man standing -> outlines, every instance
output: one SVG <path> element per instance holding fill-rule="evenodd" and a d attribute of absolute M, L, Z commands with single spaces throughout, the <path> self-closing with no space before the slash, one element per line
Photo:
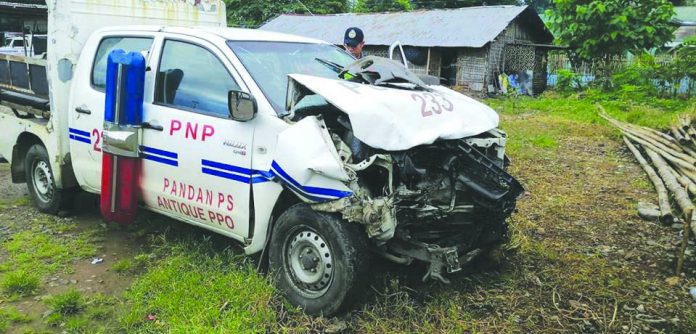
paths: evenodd
<path fill-rule="evenodd" d="M 364 36 L 363 31 L 359 28 L 355 27 L 351 27 L 346 30 L 344 37 L 344 48 L 357 59 L 363 58 L 362 51 L 364 44 Z"/>

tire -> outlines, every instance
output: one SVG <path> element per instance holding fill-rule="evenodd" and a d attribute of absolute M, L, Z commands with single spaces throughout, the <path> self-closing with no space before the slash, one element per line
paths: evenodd
<path fill-rule="evenodd" d="M 25 174 L 27 178 L 27 185 L 33 201 L 40 212 L 51 214 L 57 214 L 62 208 L 65 198 L 63 190 L 57 188 L 53 172 L 50 165 L 48 154 L 44 146 L 36 144 L 29 148 L 25 157 Z"/>
<path fill-rule="evenodd" d="M 368 243 L 366 235 L 357 224 L 345 222 L 334 216 L 313 211 L 310 207 L 304 204 L 298 204 L 289 208 L 276 220 L 269 249 L 269 264 L 278 288 L 292 304 L 300 307 L 309 315 L 333 315 L 351 305 L 360 295 L 365 285 L 369 263 Z"/>

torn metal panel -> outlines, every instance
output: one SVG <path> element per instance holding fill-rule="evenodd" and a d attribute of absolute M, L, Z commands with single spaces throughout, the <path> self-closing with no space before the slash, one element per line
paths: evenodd
<path fill-rule="evenodd" d="M 314 203 L 334 200 L 349 196 L 353 193 L 344 183 L 350 181 L 350 177 L 346 172 L 324 123 L 318 117 L 307 117 L 279 133 L 275 157 L 270 170 L 275 180 L 282 182 L 308 203 Z"/>
<path fill-rule="evenodd" d="M 498 127 L 499 115 L 487 105 L 443 87 L 434 87 L 432 92 L 408 90 L 361 84 L 298 74 L 290 74 L 287 109 L 291 111 L 304 95 L 303 92 L 310 91 L 322 96 L 331 104 L 349 116 L 355 137 L 371 147 L 391 151 L 400 151 L 421 145 L 430 144 L 439 139 L 457 139 L 477 135 Z"/>

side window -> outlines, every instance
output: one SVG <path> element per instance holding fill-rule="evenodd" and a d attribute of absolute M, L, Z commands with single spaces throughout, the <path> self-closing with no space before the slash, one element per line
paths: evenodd
<path fill-rule="evenodd" d="M 190 43 L 169 40 L 165 42 L 157 77 L 155 92 L 155 103 L 164 104 L 217 116 L 228 117 L 228 91 L 233 90 L 240 90 L 239 86 L 219 59 L 212 53 L 206 49 Z"/>
<path fill-rule="evenodd" d="M 110 52 L 115 49 L 121 49 L 127 52 L 134 52 L 149 51 L 153 41 L 153 38 L 131 37 L 109 37 L 102 40 L 98 48 L 93 67 L 91 82 L 94 87 L 101 91 L 104 91 L 106 86 L 106 73 L 107 59 Z"/>

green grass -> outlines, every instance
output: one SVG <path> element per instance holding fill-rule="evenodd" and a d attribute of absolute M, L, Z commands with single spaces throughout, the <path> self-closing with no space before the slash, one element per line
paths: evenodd
<path fill-rule="evenodd" d="M 0 332 L 4 332 L 8 330 L 9 326 L 16 324 L 20 324 L 30 322 L 31 320 L 28 316 L 22 313 L 14 307 L 10 306 L 4 306 L 0 308 Z"/>
<path fill-rule="evenodd" d="M 130 259 L 123 259 L 118 261 L 112 265 L 111 270 L 117 273 L 122 274 L 131 274 L 136 273 L 142 270 L 146 265 L 149 258 L 147 254 L 140 254 Z"/>
<path fill-rule="evenodd" d="M 274 331 L 280 304 L 273 287 L 267 279 L 258 274 L 252 266 L 228 251 L 211 251 L 207 242 L 176 242 L 168 246 L 166 258 L 155 264 L 151 264 L 147 273 L 137 279 L 126 295 L 129 312 L 122 318 L 122 324 L 126 332 L 194 332 L 198 333 L 211 332 L 260 332 Z"/>
<path fill-rule="evenodd" d="M 70 290 L 63 293 L 57 294 L 48 298 L 45 302 L 49 307 L 52 312 L 62 315 L 72 315 L 77 314 L 83 311 L 85 307 L 85 302 L 84 298 L 81 293 L 75 290 Z"/>
<path fill-rule="evenodd" d="M 49 309 L 50 313 L 44 320 L 49 326 L 58 327 L 69 333 L 109 333 L 118 332 L 118 325 L 115 315 L 122 311 L 123 306 L 117 298 L 101 294 L 85 295 L 75 290 L 69 290 L 69 291 L 52 296 L 45 300 L 45 302 Z"/>
<path fill-rule="evenodd" d="M 11 298 L 22 297 L 32 295 L 38 291 L 40 287 L 40 279 L 35 273 L 22 270 L 16 270 L 3 275 L 0 284 L 3 293 Z"/>
<path fill-rule="evenodd" d="M 0 265 L 0 273 L 15 270 L 21 270 L 39 275 L 45 275 L 61 269 L 65 269 L 68 264 L 77 259 L 93 256 L 97 250 L 96 246 L 91 240 L 91 235 L 87 233 L 82 233 L 67 236 L 53 235 L 37 228 L 14 234 L 12 239 L 3 243 L 2 248 L 8 253 L 8 260 Z"/>
<path fill-rule="evenodd" d="M 621 100 L 609 95 L 591 92 L 564 98 L 552 92 L 547 93 L 541 98 L 520 97 L 516 98 L 500 98 L 484 100 L 486 103 L 498 111 L 506 115 L 534 114 L 538 113 L 586 124 L 608 124 L 599 116 L 597 104 L 601 104 L 610 115 L 618 119 L 640 125 L 656 128 L 664 128 L 674 123 L 678 114 L 687 113 L 696 116 L 696 99 L 688 100 L 652 99 L 647 102 L 643 101 Z"/>

